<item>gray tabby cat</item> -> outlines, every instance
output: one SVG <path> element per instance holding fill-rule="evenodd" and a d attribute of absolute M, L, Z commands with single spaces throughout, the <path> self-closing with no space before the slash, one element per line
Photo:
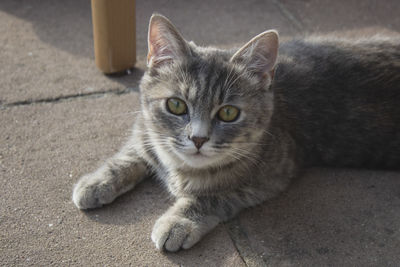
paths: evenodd
<path fill-rule="evenodd" d="M 151 236 L 157 248 L 172 251 L 190 248 L 219 223 L 235 216 L 240 210 L 258 204 L 279 194 L 304 167 L 319 165 L 357 167 L 398 168 L 400 164 L 400 40 L 373 38 L 369 40 L 352 41 L 316 38 L 290 41 L 279 46 L 277 32 L 272 30 L 259 34 L 237 51 L 229 51 L 199 47 L 192 42 L 186 42 L 169 20 L 160 15 L 153 15 L 150 21 L 148 40 L 148 69 L 141 82 L 141 114 L 137 117 L 131 138 L 121 151 L 96 171 L 81 178 L 74 188 L 73 201 L 79 209 L 95 208 L 109 203 L 147 177 L 155 173 L 177 200 L 156 222 Z"/>

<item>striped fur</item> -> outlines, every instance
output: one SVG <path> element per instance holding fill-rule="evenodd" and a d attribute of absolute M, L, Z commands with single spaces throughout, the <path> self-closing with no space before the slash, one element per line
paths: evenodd
<path fill-rule="evenodd" d="M 151 174 L 155 174 L 176 199 L 176 203 L 157 221 L 151 237 L 157 248 L 172 251 L 190 248 L 220 222 L 231 218 L 244 208 L 253 206 L 282 192 L 303 167 L 317 165 L 361 167 L 400 167 L 400 41 L 396 39 L 374 38 L 370 40 L 359 41 L 316 38 L 294 40 L 281 45 L 280 54 L 277 60 L 278 38 L 276 31 L 268 31 L 256 37 L 236 52 L 200 47 L 185 41 L 167 19 L 155 14 L 150 21 L 148 68 L 141 82 L 141 111 L 134 126 L 132 137 L 122 150 L 97 171 L 82 177 L 74 188 L 73 200 L 77 207 L 83 209 L 98 207 L 109 203 Z M 240 108 L 240 117 L 232 123 L 223 122 L 217 118 L 218 109 L 227 104 Z M 168 111 L 166 100 L 173 97 L 185 101 L 188 113 L 178 116 Z M 193 135 L 209 138 L 198 151 L 189 137 Z"/>

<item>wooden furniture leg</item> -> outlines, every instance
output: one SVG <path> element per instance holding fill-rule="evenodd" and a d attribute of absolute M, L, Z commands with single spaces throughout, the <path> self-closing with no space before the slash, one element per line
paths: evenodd
<path fill-rule="evenodd" d="M 135 13 L 135 0 L 91 0 L 95 58 L 96 65 L 101 71 L 107 74 L 120 72 L 133 67 L 136 61 L 136 36 Z"/>

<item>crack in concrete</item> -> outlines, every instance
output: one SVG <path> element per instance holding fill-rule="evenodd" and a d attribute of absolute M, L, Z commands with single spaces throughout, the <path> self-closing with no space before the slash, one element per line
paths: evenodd
<path fill-rule="evenodd" d="M 249 240 L 246 232 L 240 224 L 239 220 L 240 219 L 236 218 L 226 223 L 228 233 L 233 242 L 233 243 L 241 258 L 244 263 L 248 266 L 268 266 L 261 257 L 255 252 L 253 250 L 250 245 L 250 241 Z"/>
<path fill-rule="evenodd" d="M 272 0 L 272 1 L 278 8 L 284 16 L 285 17 L 293 24 L 296 29 L 302 32 L 303 32 L 305 28 L 302 22 L 295 17 L 286 7 L 285 5 L 278 0 Z"/>
<path fill-rule="evenodd" d="M 122 95 L 134 92 L 138 92 L 140 90 L 137 88 L 133 88 L 129 87 L 124 89 L 114 90 L 103 90 L 91 92 L 74 94 L 67 95 L 55 97 L 36 99 L 31 99 L 19 101 L 8 103 L 0 103 L 0 109 L 4 109 L 8 108 L 28 105 L 32 105 L 46 103 L 57 103 L 80 98 L 96 98 L 108 95 Z"/>

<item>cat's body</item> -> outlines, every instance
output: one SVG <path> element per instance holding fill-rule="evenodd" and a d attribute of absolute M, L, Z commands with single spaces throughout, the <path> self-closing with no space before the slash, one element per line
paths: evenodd
<path fill-rule="evenodd" d="M 277 66 L 277 72 L 272 86 L 275 93 L 275 102 L 276 124 L 288 131 L 296 140 L 296 144 L 301 148 L 301 156 L 307 165 L 316 165 L 373 168 L 400 168 L 400 39 L 390 39 L 377 36 L 368 39 L 348 40 L 336 40 L 332 38 L 312 38 L 304 40 L 291 41 L 280 46 L 280 62 Z"/>
<path fill-rule="evenodd" d="M 400 40 L 380 40 L 354 42 L 312 39 L 292 41 L 281 45 L 277 62 L 278 41 L 276 32 L 266 32 L 256 37 L 238 51 L 226 51 L 210 48 L 200 48 L 183 40 L 169 21 L 161 16 L 153 16 L 149 32 L 149 68 L 141 82 L 141 100 L 142 110 L 135 123 L 132 137 L 122 150 L 97 171 L 82 177 L 74 189 L 73 200 L 80 209 L 94 208 L 111 202 L 118 196 L 132 188 L 145 177 L 154 172 L 176 198 L 176 203 L 155 223 L 152 238 L 157 247 L 172 251 L 190 247 L 220 222 L 231 218 L 242 209 L 257 204 L 282 192 L 303 167 L 317 165 L 326 165 L 352 167 L 380 167 L 399 168 L 400 161 Z"/>

